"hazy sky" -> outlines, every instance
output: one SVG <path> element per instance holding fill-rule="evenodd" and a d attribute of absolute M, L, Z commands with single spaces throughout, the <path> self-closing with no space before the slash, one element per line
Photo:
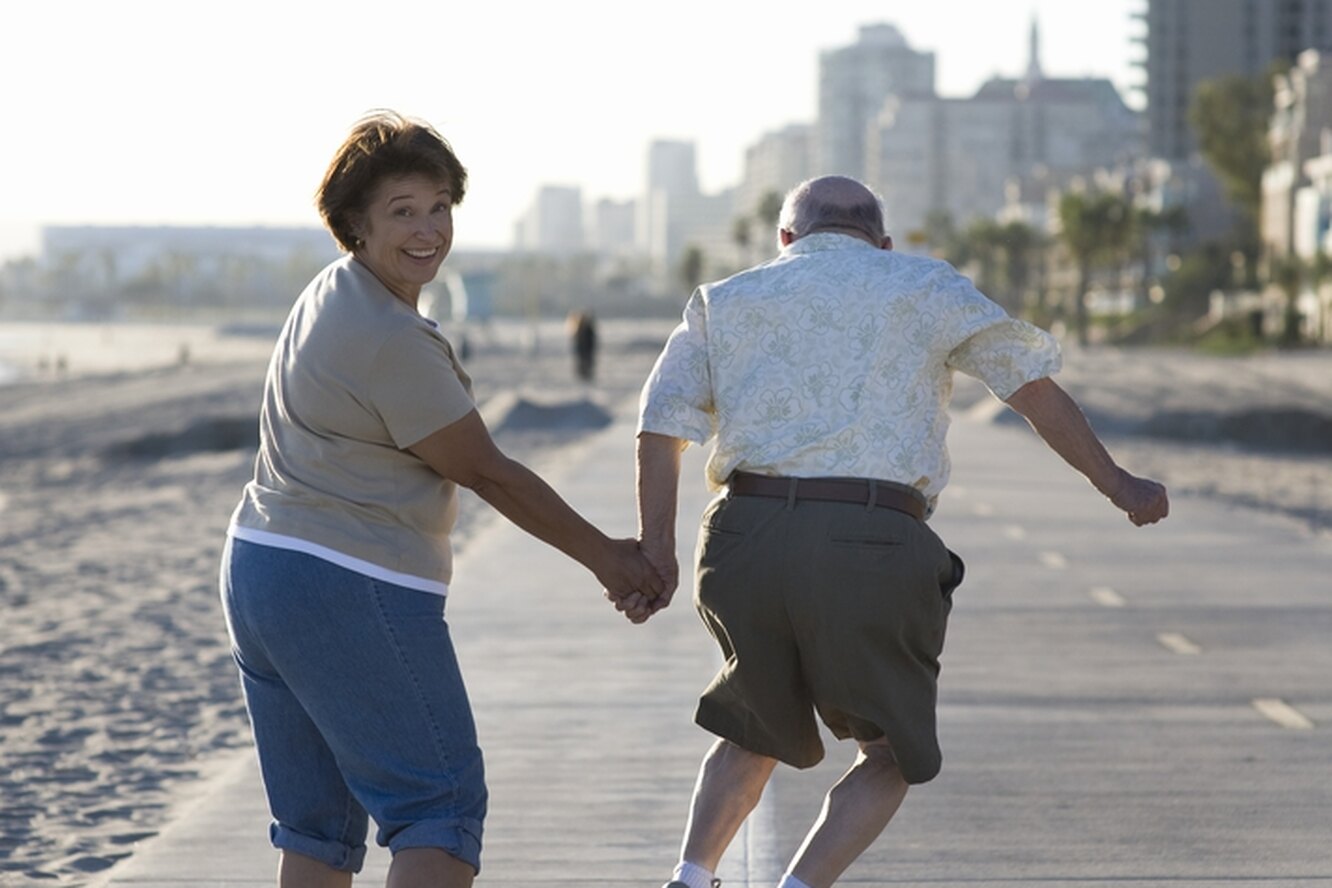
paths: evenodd
<path fill-rule="evenodd" d="M 818 51 L 854 43 L 859 25 L 885 21 L 897 25 L 913 48 L 936 53 L 937 89 L 945 96 L 968 96 L 990 75 L 1017 76 L 1026 68 L 1028 27 L 1034 15 L 1040 23 L 1042 64 L 1047 76 L 1106 76 L 1124 91 L 1142 76 L 1131 64 L 1143 51 L 1129 39 L 1144 27 L 1130 17 L 1146 0 L 674 0 L 668 4 L 620 0 L 315 2 L 311 0 L 196 2 L 2 0 L 0 39 L 0 259 L 34 246 L 38 224 L 221 224 L 318 225 L 310 196 L 347 127 L 368 108 L 387 107 L 431 121 L 453 144 L 471 175 L 471 188 L 456 217 L 458 248 L 508 245 L 514 221 L 541 184 L 581 184 L 585 199 L 633 197 L 642 183 L 647 143 L 657 137 L 695 140 L 703 188 L 714 191 L 739 180 L 744 149 L 765 132 L 816 116 Z"/>

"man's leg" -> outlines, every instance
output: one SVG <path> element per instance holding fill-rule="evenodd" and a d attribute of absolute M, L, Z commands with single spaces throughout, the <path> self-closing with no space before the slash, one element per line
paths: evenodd
<path fill-rule="evenodd" d="M 908 785 L 901 775 L 886 739 L 860 744 L 860 752 L 854 764 L 829 791 L 820 815 L 793 859 L 788 872 L 811 888 L 828 888 L 879 835 L 897 811 L 906 794 Z"/>
<path fill-rule="evenodd" d="M 726 740 L 718 740 L 703 760 L 693 795 L 681 853 L 681 861 L 714 873 L 724 852 L 746 818 L 758 803 L 763 790 L 777 763 L 776 759 L 750 752 Z"/>

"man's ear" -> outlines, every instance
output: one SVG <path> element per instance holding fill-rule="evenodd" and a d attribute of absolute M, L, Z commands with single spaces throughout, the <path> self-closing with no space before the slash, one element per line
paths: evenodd
<path fill-rule="evenodd" d="M 796 238 L 793 232 L 787 229 L 779 229 L 778 236 L 779 244 L 783 247 L 788 246 L 796 240 Z"/>
<path fill-rule="evenodd" d="M 893 251 L 893 241 L 890 235 L 885 235 L 881 242 L 880 248 L 886 251 Z"/>

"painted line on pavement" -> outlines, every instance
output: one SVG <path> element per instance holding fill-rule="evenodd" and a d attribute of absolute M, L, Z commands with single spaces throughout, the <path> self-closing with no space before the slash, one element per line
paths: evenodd
<path fill-rule="evenodd" d="M 1174 653 L 1182 655 L 1196 655 L 1200 653 L 1202 648 L 1182 634 L 1168 632 L 1158 634 L 1157 639 L 1160 644 Z"/>
<path fill-rule="evenodd" d="M 1112 588 L 1108 587 L 1093 587 L 1088 593 L 1092 600 L 1103 607 L 1112 608 L 1119 608 L 1125 606 L 1126 600 Z"/>
<path fill-rule="evenodd" d="M 1062 554 L 1052 551 L 1044 551 L 1039 554 L 1039 559 L 1042 565 L 1053 570 L 1061 570 L 1068 567 L 1068 561 Z"/>
<path fill-rule="evenodd" d="M 1257 698 L 1252 701 L 1253 707 L 1261 714 L 1281 727 L 1296 730 L 1309 730 L 1314 728 L 1314 722 L 1297 709 L 1278 698 Z"/>

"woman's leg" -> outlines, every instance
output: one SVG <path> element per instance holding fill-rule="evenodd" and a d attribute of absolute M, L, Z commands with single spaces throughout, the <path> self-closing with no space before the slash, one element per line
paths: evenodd
<path fill-rule="evenodd" d="M 407 848 L 395 854 L 387 876 L 386 888 L 471 888 L 476 873 L 470 865 L 442 850 L 434 848 Z"/>
<path fill-rule="evenodd" d="M 278 888 L 348 888 L 352 885 L 353 873 L 337 870 L 320 861 L 295 852 L 284 851 L 280 854 L 278 874 Z"/>

